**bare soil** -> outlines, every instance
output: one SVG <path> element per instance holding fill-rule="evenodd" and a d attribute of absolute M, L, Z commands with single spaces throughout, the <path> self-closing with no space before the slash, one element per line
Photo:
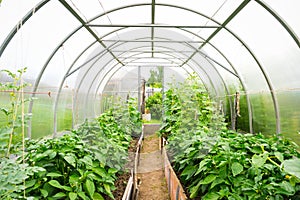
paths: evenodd
<path fill-rule="evenodd" d="M 137 149 L 137 145 L 139 138 L 133 138 L 130 143 L 129 149 L 128 150 L 129 154 L 128 161 L 124 168 L 123 172 L 119 174 L 117 174 L 117 178 L 115 182 L 115 184 L 116 190 L 112 191 L 112 193 L 115 198 L 115 200 L 121 200 L 123 196 L 125 190 L 129 179 L 131 174 L 130 171 L 131 168 L 132 170 L 134 159 L 134 153 L 135 153 Z M 106 195 L 104 195 L 105 200 L 112 200 L 111 198 Z"/>
<path fill-rule="evenodd" d="M 113 195 L 115 198 L 115 200 L 122 200 L 123 195 L 127 185 L 128 179 L 129 181 L 130 173 L 128 172 L 126 172 L 122 174 L 118 174 L 118 177 L 115 183 L 115 187 L 117 188 L 116 190 L 112 191 Z M 108 197 L 104 198 L 107 199 L 111 200 L 112 199 Z"/>
<path fill-rule="evenodd" d="M 154 133 L 145 138 L 143 143 L 143 147 L 141 151 L 140 164 L 138 170 L 138 176 L 141 182 L 139 189 L 138 198 L 140 200 L 169 200 L 169 196 L 166 182 L 163 171 L 162 157 L 159 148 L 159 137 Z"/>

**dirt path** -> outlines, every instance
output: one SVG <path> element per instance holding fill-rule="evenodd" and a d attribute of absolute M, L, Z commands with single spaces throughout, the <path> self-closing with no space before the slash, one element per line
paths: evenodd
<path fill-rule="evenodd" d="M 138 200 L 169 200 L 169 196 L 166 182 L 163 171 L 162 157 L 159 148 L 159 139 L 155 132 L 145 137 L 143 144 L 143 148 L 142 149 L 140 159 L 140 164 L 138 168 L 138 177 L 140 178 L 141 182 L 139 191 Z"/>

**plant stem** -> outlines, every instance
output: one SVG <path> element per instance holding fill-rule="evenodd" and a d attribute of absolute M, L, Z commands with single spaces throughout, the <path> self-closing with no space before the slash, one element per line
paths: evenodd
<path fill-rule="evenodd" d="M 281 169 L 281 166 L 274 161 L 269 157 L 266 158 L 271 162 L 271 163 L 275 165 Z"/>

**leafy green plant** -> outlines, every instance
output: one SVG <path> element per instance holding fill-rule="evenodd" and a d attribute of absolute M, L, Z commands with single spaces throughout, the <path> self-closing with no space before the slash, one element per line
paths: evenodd
<path fill-rule="evenodd" d="M 41 167 L 44 171 L 38 172 L 26 179 L 26 196 L 38 199 L 95 199 L 114 198 L 112 192 L 115 188 L 114 183 L 117 178 L 117 174 L 122 173 L 123 167 L 126 164 L 128 156 L 128 148 L 130 144 L 132 131 L 136 130 L 140 120 L 135 117 L 139 114 L 130 102 L 124 106 L 117 106 L 101 114 L 97 119 L 86 121 L 75 130 L 58 138 L 50 139 L 43 139 L 38 141 L 32 140 L 28 142 L 26 159 L 27 163 L 33 166 Z M 125 110 L 127 119 L 123 119 L 122 114 Z M 132 120 L 132 123 L 122 123 L 128 120 Z"/>
<path fill-rule="evenodd" d="M 162 135 L 167 135 L 168 141 L 167 149 L 175 170 L 179 174 L 181 182 L 184 184 L 191 198 L 200 198 L 206 200 L 217 199 L 250 199 L 298 199 L 300 191 L 299 177 L 300 155 L 295 144 L 281 136 L 266 137 L 261 134 L 242 134 L 228 130 L 224 121 L 224 117 L 220 114 L 216 108 L 216 104 L 212 102 L 198 84 L 196 79 L 192 77 L 181 85 L 175 87 L 171 87 L 167 92 L 164 106 L 166 108 L 166 118 L 173 119 L 165 122 L 168 122 L 161 128 Z M 176 105 L 180 105 L 180 114 L 170 112 L 168 111 L 174 109 L 172 102 L 176 98 Z"/>
<path fill-rule="evenodd" d="M 18 162 L 16 159 L 2 158 L 1 157 L 0 168 L 0 199 L 20 199 L 24 198 L 23 193 L 26 187 L 26 185 L 24 185 L 24 181 L 35 173 L 46 171 L 42 168 L 38 167 L 31 167 L 27 164 Z"/>
<path fill-rule="evenodd" d="M 162 115 L 162 93 L 160 92 L 155 92 L 153 95 L 149 96 L 146 100 L 146 106 L 149 110 L 150 108 L 151 116 L 154 119 L 161 119 Z"/>
<path fill-rule="evenodd" d="M 159 134 L 163 137 L 168 138 L 168 137 L 172 132 L 176 132 L 178 129 L 180 125 L 181 121 L 180 122 L 181 112 L 181 101 L 180 103 L 179 98 L 174 92 L 174 90 L 170 89 L 165 93 L 165 98 L 163 101 L 164 115 L 163 119 L 163 123 L 159 131 Z"/>
<path fill-rule="evenodd" d="M 116 178 L 117 169 L 111 168 L 107 166 L 103 163 L 101 158 L 92 151 L 87 143 L 82 140 L 81 137 L 72 132 L 61 137 L 52 139 L 44 139 L 37 141 L 30 140 L 27 148 L 28 152 L 26 156 L 26 160 L 29 165 L 38 166 L 46 170 L 35 174 L 26 180 L 26 195 L 34 197 L 36 199 L 78 199 L 79 197 L 82 199 L 103 199 L 103 193 L 113 198 L 111 191 L 114 189 L 114 182 Z"/>
<path fill-rule="evenodd" d="M 284 163 L 287 164 L 285 160 L 293 160 L 293 157 L 300 157 L 299 153 L 295 149 L 294 144 L 284 139 L 275 136 L 271 138 L 266 138 L 260 134 L 256 135 L 248 134 L 245 135 L 229 131 L 221 133 L 215 144 L 206 149 L 207 146 L 206 141 L 203 137 L 193 143 L 181 154 L 177 154 L 174 159 L 175 167 L 181 174 L 181 179 L 184 184 L 188 184 L 188 189 L 191 199 L 200 196 L 204 199 L 211 199 L 212 195 L 216 199 L 283 199 L 296 194 L 300 189 L 297 176 L 293 175 L 295 172 L 285 170 Z"/>

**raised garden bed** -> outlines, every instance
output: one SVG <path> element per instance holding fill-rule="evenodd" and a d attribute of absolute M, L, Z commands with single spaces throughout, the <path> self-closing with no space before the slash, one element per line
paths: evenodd
<path fill-rule="evenodd" d="M 169 192 L 170 200 L 184 200 L 188 199 L 182 186 L 179 179 L 178 178 L 171 165 L 168 157 L 167 152 L 164 146 L 162 148 L 162 153 L 164 164 L 164 171 L 166 180 L 168 187 Z M 163 140 L 164 142 L 164 139 Z"/>

